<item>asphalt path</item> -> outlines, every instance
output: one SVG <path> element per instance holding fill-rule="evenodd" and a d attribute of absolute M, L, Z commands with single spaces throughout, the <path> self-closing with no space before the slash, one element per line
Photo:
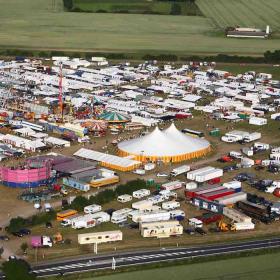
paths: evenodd
<path fill-rule="evenodd" d="M 181 260 L 194 258 L 234 253 L 254 250 L 280 247 L 280 238 L 274 238 L 270 239 L 266 239 L 223 244 L 207 245 L 192 247 L 160 248 L 156 250 L 132 252 L 124 252 L 105 255 L 94 255 L 91 257 L 80 258 L 64 261 L 57 261 L 45 264 L 35 265 L 32 268 L 33 272 L 39 277 L 43 277 L 59 275 L 64 275 L 104 269 L 115 269 L 123 267 L 133 266 L 160 262 Z"/>

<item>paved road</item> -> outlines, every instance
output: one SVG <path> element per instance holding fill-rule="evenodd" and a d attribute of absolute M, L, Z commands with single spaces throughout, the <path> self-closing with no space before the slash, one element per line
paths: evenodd
<path fill-rule="evenodd" d="M 190 247 L 182 247 L 167 249 L 164 248 L 155 250 L 134 252 L 125 252 L 106 255 L 95 255 L 91 257 L 80 258 L 64 261 L 60 261 L 44 264 L 36 265 L 32 267 L 34 273 L 38 276 L 49 276 L 70 274 L 73 273 L 106 269 L 112 269 L 112 264 L 114 260 L 116 268 L 123 267 L 167 261 L 179 260 L 198 257 L 218 255 L 237 252 L 241 252 L 259 249 L 280 247 L 280 238 L 274 238 L 270 239 L 266 239 L 233 243 L 209 245 Z"/>

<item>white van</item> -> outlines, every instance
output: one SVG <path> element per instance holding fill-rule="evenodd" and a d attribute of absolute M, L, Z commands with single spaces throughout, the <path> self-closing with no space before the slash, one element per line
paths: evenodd
<path fill-rule="evenodd" d="M 203 226 L 203 222 L 201 220 L 194 218 L 192 218 L 188 220 L 189 225 L 196 227 L 202 228 Z"/>
<path fill-rule="evenodd" d="M 169 211 L 170 217 L 172 219 L 176 218 L 177 217 L 185 217 L 185 212 L 183 210 L 177 209 L 175 210 L 173 210 Z"/>
<path fill-rule="evenodd" d="M 150 195 L 150 190 L 146 189 L 139 189 L 141 190 L 134 191 L 132 194 L 133 197 L 139 199 L 143 198 Z"/>
<path fill-rule="evenodd" d="M 96 204 L 91 204 L 93 205 L 89 205 L 85 207 L 84 208 L 84 213 L 89 214 L 90 214 L 96 213 L 102 210 L 102 207 L 101 206 Z"/>
<path fill-rule="evenodd" d="M 127 194 L 123 194 L 125 195 L 121 195 L 117 197 L 117 201 L 121 203 L 125 203 L 131 201 L 132 200 L 132 196 Z"/>

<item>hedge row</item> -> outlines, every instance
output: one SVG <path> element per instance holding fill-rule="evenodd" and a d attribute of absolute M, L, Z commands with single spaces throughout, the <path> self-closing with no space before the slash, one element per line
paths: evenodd
<path fill-rule="evenodd" d="M 176 62 L 177 61 L 207 61 L 209 62 L 214 61 L 219 62 L 242 63 L 280 63 L 280 49 L 273 52 L 269 51 L 265 52 L 263 56 L 257 57 L 232 55 L 220 54 L 213 56 L 199 56 L 195 55 L 191 56 L 180 56 L 173 54 L 158 54 L 160 55 L 146 54 L 142 55 L 135 53 L 136 54 L 130 53 L 114 53 L 92 52 L 78 52 L 56 51 L 44 51 L 13 49 L 0 49 L 0 56 L 11 56 L 32 57 L 36 57 L 49 58 L 53 56 L 62 56 L 79 57 L 89 59 L 94 56 L 103 56 L 110 60 L 118 59 L 125 60 L 133 59 L 152 60 Z"/>

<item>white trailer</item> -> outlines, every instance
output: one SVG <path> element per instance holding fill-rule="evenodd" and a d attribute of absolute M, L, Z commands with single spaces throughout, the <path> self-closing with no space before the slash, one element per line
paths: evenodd
<path fill-rule="evenodd" d="M 124 209 L 120 209 L 116 211 L 115 210 L 112 214 L 112 217 L 121 216 L 125 216 L 127 217 L 130 212 L 133 211 L 131 208 L 122 208 Z"/>
<path fill-rule="evenodd" d="M 219 198 L 214 201 L 216 201 L 220 204 L 225 205 L 229 205 L 234 204 L 239 201 L 246 201 L 247 199 L 247 193 L 241 192 L 237 192 L 239 193 L 236 193 Z"/>
<path fill-rule="evenodd" d="M 162 184 L 161 189 L 163 190 L 167 190 L 169 191 L 178 189 L 182 188 L 183 184 L 183 182 L 179 181 L 173 181 L 171 182 L 167 182 L 169 183 Z"/>
<path fill-rule="evenodd" d="M 132 196 L 127 194 L 123 194 L 125 195 L 121 195 L 117 197 L 117 201 L 121 203 L 126 203 L 132 200 Z"/>
<path fill-rule="evenodd" d="M 144 200 L 140 201 L 132 203 L 132 208 L 138 210 L 142 210 L 149 209 L 153 206 L 153 202 L 149 200 Z"/>
<path fill-rule="evenodd" d="M 102 210 L 102 207 L 101 206 L 96 204 L 91 204 L 93 205 L 89 205 L 85 207 L 84 208 L 84 213 L 89 214 L 90 214 L 96 213 Z"/>
<path fill-rule="evenodd" d="M 223 170 L 218 168 L 213 170 L 202 172 L 204 173 L 200 173 L 195 176 L 195 181 L 200 182 L 205 182 L 215 178 L 218 178 L 223 176 Z"/>
<path fill-rule="evenodd" d="M 162 205 L 162 209 L 167 210 L 173 210 L 180 207 L 180 203 L 176 201 L 169 201 L 167 202 L 163 202 Z"/>
<path fill-rule="evenodd" d="M 235 222 L 240 222 L 238 223 L 244 222 L 248 223 L 252 222 L 252 218 L 237 210 L 233 208 L 229 207 L 224 207 L 223 210 L 223 215 L 227 217 Z"/>
<path fill-rule="evenodd" d="M 207 167 L 206 167 L 194 170 L 187 173 L 187 179 L 191 180 L 195 180 L 195 176 L 200 173 L 216 169 L 213 167 L 209 166 Z"/>
<path fill-rule="evenodd" d="M 141 223 L 140 226 L 140 231 L 142 236 L 145 237 L 154 237 L 161 238 L 166 237 L 175 236 L 183 234 L 183 226 L 177 221 L 161 221 L 159 222 Z"/>
<path fill-rule="evenodd" d="M 111 242 L 116 241 L 120 241 L 123 239 L 123 235 L 121 231 L 117 230 L 115 231 L 111 231 L 99 232 L 91 233 L 79 234 L 78 237 L 78 243 L 82 245 L 87 244 L 97 244 Z"/>
<path fill-rule="evenodd" d="M 259 132 L 255 132 L 248 135 L 249 136 L 244 137 L 244 141 L 248 143 L 249 142 L 251 142 L 257 140 L 261 138 L 261 133 Z"/>
<path fill-rule="evenodd" d="M 188 165 L 184 165 L 173 169 L 170 174 L 170 175 L 175 177 L 176 176 L 183 174 L 189 171 L 190 171 L 190 166 Z"/>
<path fill-rule="evenodd" d="M 137 223 L 144 222 L 151 222 L 162 221 L 166 221 L 170 219 L 170 215 L 169 212 L 165 211 L 166 210 L 162 210 L 154 213 L 143 213 L 136 215 L 135 214 L 132 218 L 132 221 Z"/>
<path fill-rule="evenodd" d="M 146 189 L 139 189 L 141 190 L 134 191 L 132 194 L 133 197 L 139 199 L 143 198 L 150 195 L 150 190 Z"/>
<path fill-rule="evenodd" d="M 251 222 L 237 222 L 233 224 L 234 228 L 236 231 L 243 230 L 253 230 L 255 228 L 255 224 Z"/>

